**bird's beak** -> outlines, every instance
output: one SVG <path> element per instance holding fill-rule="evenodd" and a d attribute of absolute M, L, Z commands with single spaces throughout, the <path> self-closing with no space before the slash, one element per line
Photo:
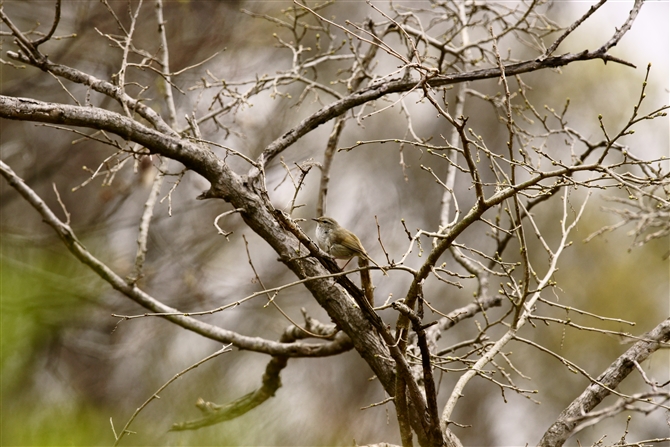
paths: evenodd
<path fill-rule="evenodd" d="M 312 218 L 311 220 L 318 222 L 320 221 L 316 218 Z"/>

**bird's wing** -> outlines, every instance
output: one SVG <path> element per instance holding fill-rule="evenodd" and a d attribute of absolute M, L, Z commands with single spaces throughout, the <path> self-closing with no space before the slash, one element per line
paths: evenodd
<path fill-rule="evenodd" d="M 362 244 L 358 238 L 354 234 L 354 238 L 350 240 L 343 240 L 340 244 L 353 251 L 361 254 L 365 257 L 367 257 L 367 253 L 362 245 Z"/>

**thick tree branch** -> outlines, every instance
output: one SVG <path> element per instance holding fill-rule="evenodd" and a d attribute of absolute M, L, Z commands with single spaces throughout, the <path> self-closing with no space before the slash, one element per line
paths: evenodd
<path fill-rule="evenodd" d="M 6 96 L 0 96 L 0 118 L 37 122 L 69 125 L 109 131 L 123 138 L 137 143 L 147 148 L 153 153 L 158 153 L 181 162 L 187 167 L 198 172 L 209 180 L 216 178 L 223 173 L 218 166 L 224 166 L 211 151 L 206 151 L 197 145 L 150 128 L 132 119 L 117 113 L 94 107 L 78 106 L 44 102 L 26 98 L 18 98 Z M 230 171 L 226 169 L 225 175 L 229 175 Z"/>
<path fill-rule="evenodd" d="M 539 443 L 539 447 L 558 447 L 563 445 L 572 434 L 580 421 L 606 397 L 611 394 L 610 389 L 616 389 L 619 385 L 636 367 L 636 363 L 641 363 L 657 350 L 663 346 L 667 347 L 670 340 L 670 317 L 658 325 L 652 330 L 643 336 L 644 340 L 640 340 L 619 357 L 596 379 L 597 383 L 592 383 L 559 415 L 557 419 L 545 433 Z M 604 384 L 607 388 L 600 385 Z"/>
<path fill-rule="evenodd" d="M 52 62 L 47 59 L 41 61 L 35 62 L 23 54 L 9 51 L 7 54 L 10 58 L 24 63 L 29 64 L 75 83 L 81 84 L 89 87 L 94 90 L 118 101 L 123 107 L 127 107 L 131 111 L 136 111 L 140 116 L 148 121 L 157 130 L 173 136 L 177 135 L 176 131 L 166 124 L 162 117 L 156 112 L 142 102 L 135 99 L 129 95 L 121 88 L 107 81 L 102 80 L 74 68 Z"/>

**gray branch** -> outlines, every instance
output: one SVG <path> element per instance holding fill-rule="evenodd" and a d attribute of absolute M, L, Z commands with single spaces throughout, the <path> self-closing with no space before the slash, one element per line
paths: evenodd
<path fill-rule="evenodd" d="M 578 423 L 606 397 L 636 368 L 635 364 L 643 361 L 670 340 L 670 317 L 645 334 L 642 340 L 637 342 L 622 355 L 618 358 L 590 385 L 562 412 L 557 419 L 545 433 L 537 446 L 541 447 L 558 447 L 563 445 L 573 433 Z"/>

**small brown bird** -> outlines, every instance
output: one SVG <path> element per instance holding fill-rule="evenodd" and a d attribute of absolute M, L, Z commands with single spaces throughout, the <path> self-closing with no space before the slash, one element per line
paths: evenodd
<path fill-rule="evenodd" d="M 317 243 L 321 249 L 337 259 L 350 259 L 355 256 L 365 259 L 371 262 L 381 270 L 387 276 L 386 270 L 373 260 L 367 253 L 360 240 L 355 234 L 339 225 L 333 218 L 327 217 L 322 217 L 311 220 L 317 221 L 316 234 Z"/>

